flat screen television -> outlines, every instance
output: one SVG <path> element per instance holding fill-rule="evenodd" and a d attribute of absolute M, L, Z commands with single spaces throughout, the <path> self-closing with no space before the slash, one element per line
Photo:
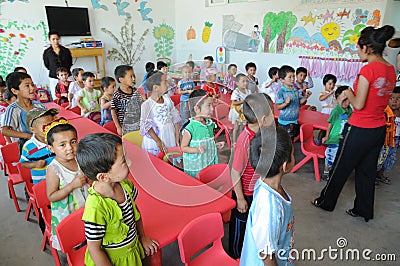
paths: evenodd
<path fill-rule="evenodd" d="M 62 36 L 90 36 L 91 34 L 89 21 L 88 10 L 87 8 L 73 7 L 47 6 L 45 6 L 48 24 L 50 30 L 54 30 L 58 32 Z"/>

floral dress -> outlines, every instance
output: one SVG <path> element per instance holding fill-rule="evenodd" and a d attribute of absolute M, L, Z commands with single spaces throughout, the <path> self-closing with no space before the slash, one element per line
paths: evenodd
<path fill-rule="evenodd" d="M 184 172 L 196 178 L 198 173 L 199 172 L 206 167 L 218 163 L 218 158 L 216 145 L 214 139 L 214 135 L 213 131 L 215 127 L 215 123 L 208 119 L 206 121 L 206 125 L 200 122 L 191 118 L 189 124 L 185 127 L 184 131 L 188 132 L 191 136 L 191 140 L 189 144 L 190 147 L 198 147 L 201 145 L 205 146 L 204 153 L 200 154 L 200 153 L 191 154 L 187 153 L 183 153 Z"/>

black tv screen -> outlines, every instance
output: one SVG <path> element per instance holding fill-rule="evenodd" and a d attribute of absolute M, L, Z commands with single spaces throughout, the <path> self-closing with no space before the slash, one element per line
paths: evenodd
<path fill-rule="evenodd" d="M 91 34 L 89 21 L 88 10 L 87 8 L 67 7 L 45 6 L 48 23 L 49 30 L 54 30 L 58 32 L 62 36 L 90 36 Z"/>

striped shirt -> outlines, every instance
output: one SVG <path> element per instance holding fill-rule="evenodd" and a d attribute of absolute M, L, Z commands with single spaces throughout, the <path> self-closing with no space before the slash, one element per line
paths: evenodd
<path fill-rule="evenodd" d="M 126 238 L 122 242 L 108 245 L 103 245 L 104 248 L 112 249 L 116 248 L 120 248 L 128 245 L 134 241 L 137 235 L 135 216 L 134 210 L 132 202 L 125 189 L 122 187 L 124 192 L 125 199 L 124 203 L 118 204 L 121 209 L 123 222 L 129 227 L 129 230 Z M 84 221 L 85 227 L 85 233 L 87 241 L 95 241 L 102 240 L 105 235 L 106 231 L 106 225 L 102 225 L 86 221 Z M 136 188 L 133 188 L 133 192 L 132 199 L 136 199 L 138 192 Z"/>
<path fill-rule="evenodd" d="M 131 123 L 133 127 L 137 124 L 137 130 L 139 129 L 140 117 L 140 113 L 141 107 L 143 100 L 139 92 L 134 87 L 132 94 L 124 93 L 119 87 L 114 93 L 112 97 L 111 104 L 111 109 L 116 111 L 117 116 L 119 122 L 122 128 L 124 124 L 124 119 L 126 119 L 125 124 L 126 123 Z M 125 116 L 130 117 L 127 120 Z M 129 102 L 129 107 L 128 105 Z"/>
<path fill-rule="evenodd" d="M 36 162 L 40 160 L 45 160 L 46 163 L 44 167 L 40 168 L 32 168 L 30 169 L 32 177 L 33 184 L 36 184 L 45 179 L 47 167 L 55 157 L 55 154 L 50 152 L 47 145 L 41 142 L 33 135 L 24 145 L 22 149 L 20 160 L 21 164 L 27 162 L 27 163 Z"/>

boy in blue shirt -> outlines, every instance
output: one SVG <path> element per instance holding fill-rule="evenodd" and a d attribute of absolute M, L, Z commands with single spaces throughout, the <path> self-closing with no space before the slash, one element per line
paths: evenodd
<path fill-rule="evenodd" d="M 192 79 L 192 74 L 193 72 L 190 66 L 183 66 L 181 71 L 182 73 L 182 78 L 178 83 L 178 94 L 180 94 L 180 105 L 181 123 L 182 127 L 187 122 L 190 116 L 188 103 L 189 97 L 189 96 L 193 91 L 195 87 L 195 84 Z"/>
<path fill-rule="evenodd" d="M 294 88 L 295 70 L 291 66 L 285 65 L 279 69 L 278 73 L 282 86 L 277 95 L 276 102 L 277 109 L 281 111 L 278 120 L 279 126 L 285 129 L 289 134 L 292 140 L 299 134 L 299 128 L 298 121 L 300 105 L 305 103 L 312 93 L 309 91 L 307 91 L 304 97 L 300 91 Z"/>
<path fill-rule="evenodd" d="M 271 166 L 268 170 L 269 164 L 264 161 L 270 156 L 264 153 L 270 151 L 269 147 L 263 146 L 271 142 L 269 135 L 275 133 L 264 130 L 259 131 L 252 140 L 250 146 L 250 161 L 252 166 L 261 177 L 257 182 L 255 186 L 253 202 L 250 208 L 246 228 L 242 252 L 240 260 L 240 265 L 262 266 L 267 265 L 293 265 L 292 259 L 290 254 L 294 244 L 294 217 L 292 207 L 292 200 L 281 185 L 283 175 L 290 172 L 295 163 L 293 146 L 289 135 L 282 128 L 276 128 L 276 147 Z"/>

